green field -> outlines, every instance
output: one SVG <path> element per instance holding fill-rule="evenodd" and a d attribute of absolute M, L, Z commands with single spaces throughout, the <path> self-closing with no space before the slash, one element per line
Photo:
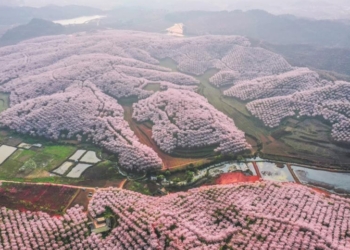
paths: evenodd
<path fill-rule="evenodd" d="M 0 113 L 5 110 L 8 109 L 9 105 L 9 96 L 8 94 L 0 93 Z"/>
<path fill-rule="evenodd" d="M 129 181 L 125 184 L 124 189 L 140 193 L 146 195 L 151 195 L 150 189 L 149 188 L 147 184 L 148 183 L 142 182 L 133 181 Z"/>
<path fill-rule="evenodd" d="M 161 90 L 160 84 L 158 83 L 151 83 L 147 84 L 144 88 L 144 90 L 146 90 L 156 92 Z"/>
<path fill-rule="evenodd" d="M 174 149 L 174 150 L 171 154 L 171 156 L 178 157 L 183 157 L 196 159 L 199 158 L 206 158 L 215 156 L 216 154 L 214 150 L 219 146 L 217 145 L 211 145 L 213 146 L 209 146 L 197 148 L 190 148 L 192 149 L 184 148 L 186 149 L 178 148 Z"/>
<path fill-rule="evenodd" d="M 208 99 L 209 103 L 213 105 L 216 109 L 224 113 L 233 119 L 235 123 L 238 128 L 244 131 L 248 134 L 258 138 L 262 134 L 266 136 L 270 133 L 268 131 L 259 120 L 251 116 L 246 108 L 244 103 L 232 98 L 227 98 L 222 96 L 221 90 L 211 85 L 209 82 L 210 77 L 211 77 L 219 71 L 216 70 L 210 70 L 201 76 L 196 78 L 201 82 L 199 90 L 199 93 Z"/>
<path fill-rule="evenodd" d="M 76 148 L 71 146 L 46 146 L 45 148 L 39 149 L 28 150 L 24 149 L 19 149 L 4 163 L 0 167 L 0 179 L 26 178 L 33 178 L 48 177 L 48 172 L 59 166 L 61 164 L 69 157 L 75 152 Z"/>
<path fill-rule="evenodd" d="M 169 58 L 165 58 L 165 59 L 160 60 L 160 66 L 161 66 L 171 69 L 173 71 L 178 72 L 177 65 L 177 64 L 173 59 Z"/>

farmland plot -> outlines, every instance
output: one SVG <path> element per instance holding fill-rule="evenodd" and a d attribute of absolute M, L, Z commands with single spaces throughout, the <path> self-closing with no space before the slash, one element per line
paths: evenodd
<path fill-rule="evenodd" d="M 92 151 L 88 151 L 80 160 L 81 162 L 92 163 L 92 164 L 97 163 L 101 161 L 96 155 L 96 152 Z"/>
<path fill-rule="evenodd" d="M 0 164 L 4 163 L 6 159 L 12 155 L 17 149 L 17 148 L 9 146 L 3 145 L 1 146 L 0 147 Z"/>
<path fill-rule="evenodd" d="M 73 164 L 72 162 L 67 162 L 69 161 L 65 162 L 58 168 L 53 171 L 55 173 L 62 175 L 64 175 L 69 169 Z"/>
<path fill-rule="evenodd" d="M 78 161 L 86 151 L 87 150 L 78 150 L 74 153 L 75 154 L 68 159 L 75 161 Z"/>
<path fill-rule="evenodd" d="M 47 212 L 53 215 L 61 214 L 65 208 L 68 204 L 71 198 L 76 194 L 77 190 L 72 188 L 47 185 L 38 185 L 3 183 L 0 187 L 0 207 L 4 206 L 11 209 L 26 210 Z"/>
<path fill-rule="evenodd" d="M 4 179 L 21 178 L 28 178 L 30 179 L 49 176 L 49 172 L 55 169 L 64 163 L 71 154 L 75 151 L 75 148 L 70 146 L 45 146 L 45 147 L 33 150 L 19 149 L 13 154 L 1 165 L 0 170 L 0 177 Z"/>
<path fill-rule="evenodd" d="M 80 178 L 83 172 L 92 166 L 93 165 L 80 163 L 76 165 L 67 175 L 67 177 L 72 178 Z"/>
<path fill-rule="evenodd" d="M 258 162 L 257 165 L 261 174 L 262 178 L 265 180 L 275 181 L 282 182 L 294 182 L 294 178 L 293 177 L 286 166 L 285 167 L 285 164 L 283 168 L 278 168 L 275 163 L 265 162 Z"/>

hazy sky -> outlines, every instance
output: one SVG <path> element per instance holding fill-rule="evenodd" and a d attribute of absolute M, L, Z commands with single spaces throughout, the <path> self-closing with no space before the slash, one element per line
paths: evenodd
<path fill-rule="evenodd" d="M 304 16 L 318 18 L 350 18 L 350 0 L 214 0 L 216 1 L 210 0 L 0 0 L 0 4 L 15 5 L 42 6 L 50 4 L 63 5 L 75 4 L 96 7 L 104 9 L 108 9 L 120 6 L 135 6 L 166 9 L 173 10 L 228 10 L 241 9 L 245 10 L 252 9 L 263 9 L 275 14 L 292 14 L 300 16 Z"/>

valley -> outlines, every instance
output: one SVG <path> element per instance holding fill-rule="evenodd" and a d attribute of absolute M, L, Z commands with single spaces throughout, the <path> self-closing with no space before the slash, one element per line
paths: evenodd
<path fill-rule="evenodd" d="M 325 77 L 310 69 L 294 67 L 280 55 L 251 43 L 250 39 L 240 36 L 211 35 L 187 37 L 177 37 L 161 34 L 122 30 L 101 30 L 70 35 L 44 36 L 0 49 L 0 248 L 8 249 L 25 246 L 29 249 L 285 249 L 343 250 L 350 247 L 348 229 L 350 186 L 350 149 L 350 83 Z M 14 230 L 22 237 L 12 237 Z"/>

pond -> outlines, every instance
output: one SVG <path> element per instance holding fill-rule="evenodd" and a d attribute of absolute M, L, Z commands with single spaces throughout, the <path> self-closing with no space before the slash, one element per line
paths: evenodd
<path fill-rule="evenodd" d="M 248 176 L 256 176 L 257 174 L 254 167 L 252 163 L 237 162 L 233 161 L 235 162 L 225 162 L 213 165 L 203 169 L 197 171 L 194 176 L 192 180 L 192 183 L 197 181 L 207 176 L 207 175 L 211 177 L 217 177 L 223 174 L 238 172 L 240 172 Z M 183 181 L 178 183 L 178 185 L 185 186 L 183 185 L 189 184 L 185 181 Z"/>
<path fill-rule="evenodd" d="M 283 168 L 279 168 L 275 163 L 267 162 L 258 162 L 256 163 L 259 169 L 261 175 L 264 180 L 282 182 L 295 182 L 295 181 L 287 166 L 283 164 Z"/>
<path fill-rule="evenodd" d="M 218 184 L 230 184 L 238 182 L 247 182 L 261 180 L 280 182 L 295 182 L 322 188 L 330 192 L 350 194 L 350 173 L 335 172 L 313 169 L 313 166 L 299 166 L 288 163 L 274 162 L 267 159 L 257 158 L 250 158 L 243 161 L 230 161 L 214 164 L 205 168 L 195 171 L 192 181 L 189 183 L 183 179 L 175 185 L 180 186 L 187 186 L 192 185 L 198 181 L 211 177 L 216 179 Z"/>
<path fill-rule="evenodd" d="M 313 185 L 321 187 L 331 191 L 334 191 L 340 193 L 350 193 L 350 173 L 341 173 L 318 170 L 297 166 L 291 166 L 294 172 L 300 181 L 300 183 Z"/>
<path fill-rule="evenodd" d="M 84 16 L 72 19 L 58 20 L 53 22 L 55 23 L 63 25 L 69 25 L 80 24 L 84 24 L 90 22 L 90 21 L 100 19 L 105 18 L 105 16 L 96 15 L 94 16 Z"/>
<path fill-rule="evenodd" d="M 230 163 L 226 163 L 216 167 L 209 170 L 209 176 L 214 177 L 221 174 L 226 173 L 230 173 L 238 171 L 242 171 L 243 172 L 248 171 L 248 169 L 249 169 L 245 163 L 231 162 Z"/>

